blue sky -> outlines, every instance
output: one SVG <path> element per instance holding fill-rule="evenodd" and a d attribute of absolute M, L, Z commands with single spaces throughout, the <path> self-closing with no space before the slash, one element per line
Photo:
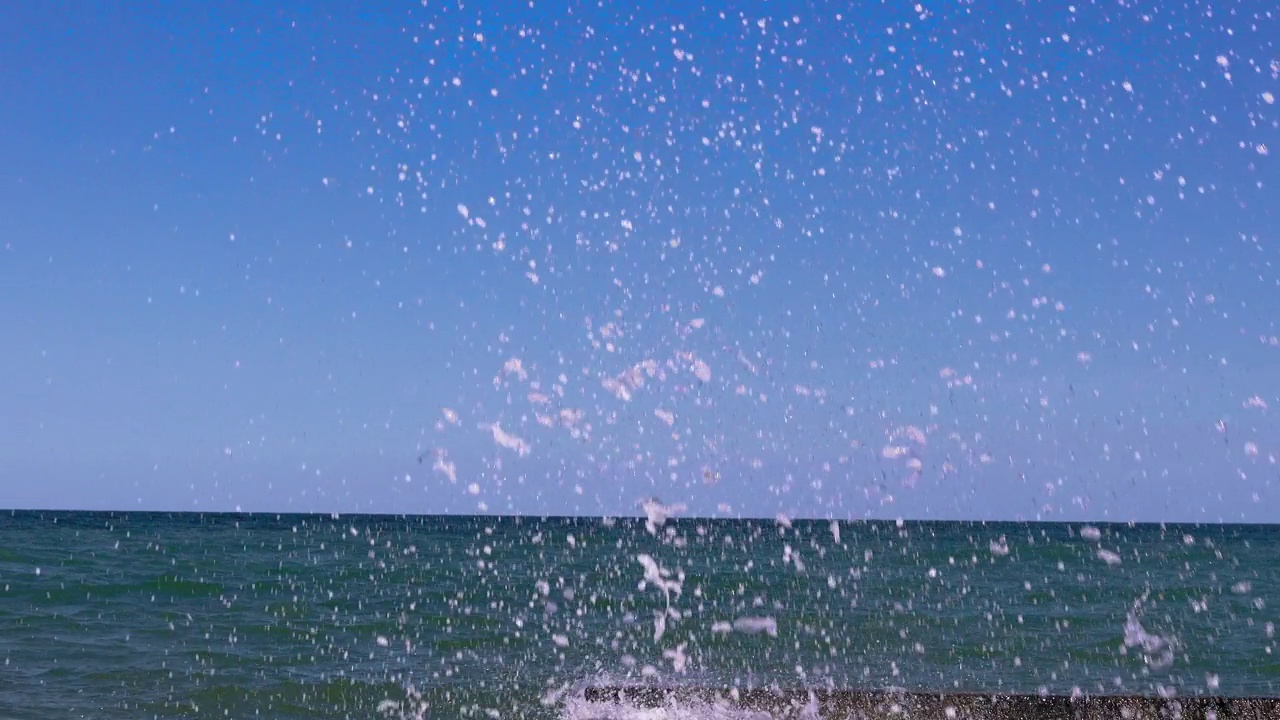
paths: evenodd
<path fill-rule="evenodd" d="M 1196 5 L 869 4 L 840 13 L 824 5 L 718 3 L 671 11 L 606 4 L 282 3 L 268 6 L 98 2 L 18 5 L 0 11 L 0 272 L 0 506 L 188 510 L 563 513 L 632 513 L 651 494 L 704 515 L 1277 521 L 1280 444 L 1280 246 L 1278 242 L 1280 21 L 1268 3 L 1246 2 L 1225 10 Z"/>

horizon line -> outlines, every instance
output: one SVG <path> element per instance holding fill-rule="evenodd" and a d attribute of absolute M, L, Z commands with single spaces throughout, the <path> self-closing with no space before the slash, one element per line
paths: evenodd
<path fill-rule="evenodd" d="M 574 520 L 617 521 L 644 521 L 649 518 L 644 513 L 564 514 L 515 513 L 511 514 L 442 512 L 430 513 L 240 510 L 89 509 L 34 507 L 0 507 L 0 514 L 11 516 L 37 514 L 70 514 L 119 516 L 174 515 L 253 518 L 258 517 L 304 517 L 336 520 L 346 518 L 399 519 L 403 520 L 435 518 L 558 521 Z M 1114 520 L 992 519 L 885 517 L 828 517 L 776 515 L 772 516 L 744 514 L 735 516 L 703 515 L 666 516 L 664 523 L 711 522 L 771 522 L 777 524 L 835 522 L 851 524 L 898 524 L 902 525 L 947 524 L 997 525 L 1084 525 L 1138 527 L 1143 526 L 1203 526 L 1280 527 L 1280 522 L 1206 520 Z"/>

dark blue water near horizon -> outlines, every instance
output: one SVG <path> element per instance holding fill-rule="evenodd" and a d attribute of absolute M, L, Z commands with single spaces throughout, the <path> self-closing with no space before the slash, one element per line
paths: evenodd
<path fill-rule="evenodd" d="M 191 718 L 560 717 L 567 716 L 566 700 L 585 684 L 615 682 L 677 686 L 886 688 L 1047 693 L 1280 696 L 1280 652 L 1274 632 L 1280 600 L 1280 534 L 1276 526 L 679 519 L 314 515 L 14 511 L 0 514 L 0 717 Z"/>

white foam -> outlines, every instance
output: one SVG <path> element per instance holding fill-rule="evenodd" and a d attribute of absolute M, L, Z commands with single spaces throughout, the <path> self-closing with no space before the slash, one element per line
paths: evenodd
<path fill-rule="evenodd" d="M 683 504 L 664 505 L 658 498 L 650 498 L 640 503 L 646 515 L 646 528 L 652 534 L 656 534 L 658 528 L 664 525 L 668 519 L 676 514 L 686 510 L 687 506 Z"/>
<path fill-rule="evenodd" d="M 644 567 L 644 579 L 645 583 L 651 583 L 663 592 L 669 606 L 671 594 L 679 596 L 682 592 L 682 582 L 678 579 L 670 579 L 671 571 L 661 567 L 650 555 L 642 553 L 636 556 L 637 561 Z"/>
<path fill-rule="evenodd" d="M 1137 600 L 1127 615 L 1124 630 L 1124 644 L 1126 648 L 1131 647 L 1139 648 L 1146 664 L 1154 671 L 1159 671 L 1169 668 L 1173 663 L 1175 655 L 1172 643 L 1162 636 L 1149 632 L 1144 628 L 1139 619 L 1142 609 L 1142 600 Z"/>
<path fill-rule="evenodd" d="M 496 444 L 502 447 L 516 451 L 521 456 L 529 455 L 530 449 L 528 443 L 518 436 L 508 433 L 501 427 L 499 423 L 495 422 L 494 423 L 480 425 L 481 429 L 485 429 L 490 431 Z"/>
<path fill-rule="evenodd" d="M 791 720 L 817 720 L 819 708 L 818 697 L 810 692 L 803 704 L 794 701 L 772 711 L 746 708 L 734 704 L 739 698 L 738 690 L 732 688 L 726 695 L 693 697 L 680 692 L 679 688 L 670 688 L 658 704 L 651 695 L 647 702 L 627 697 L 626 689 L 619 699 L 602 700 L 598 699 L 587 700 L 586 686 L 599 683 L 600 677 L 585 684 L 576 685 L 573 691 L 557 694 L 557 700 L 563 698 L 560 717 L 564 720 L 773 720 L 777 718 L 787 718 Z M 646 685 L 634 687 L 640 696 L 657 689 Z M 679 654 L 683 647 L 667 654 L 668 659 Z"/>
<path fill-rule="evenodd" d="M 698 380 L 704 383 L 710 382 L 712 375 L 712 371 L 709 365 L 704 361 L 700 359 L 696 359 L 692 366 L 692 372 Z"/>
<path fill-rule="evenodd" d="M 777 637 L 777 621 L 773 616 L 766 617 L 742 617 L 735 620 L 732 626 L 735 631 L 750 634 L 754 634 L 765 633 L 772 637 Z"/>
<path fill-rule="evenodd" d="M 686 669 L 689 659 L 685 652 L 688 643 L 682 643 L 673 649 L 668 649 L 663 651 L 663 658 L 671 661 L 675 673 L 684 673 Z"/>
<path fill-rule="evenodd" d="M 562 708 L 561 717 L 565 720 L 772 720 L 773 716 L 768 712 L 731 707 L 729 703 L 671 701 L 664 705 L 656 707 L 644 707 L 616 701 L 589 701 L 579 696 L 567 699 Z"/>

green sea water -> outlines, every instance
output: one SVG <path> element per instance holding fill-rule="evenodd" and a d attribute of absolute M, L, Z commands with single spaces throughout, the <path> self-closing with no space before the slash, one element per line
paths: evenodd
<path fill-rule="evenodd" d="M 642 519 L 97 513 L 29 512 L 0 514 L 0 718 L 193 718 L 564 717 L 573 694 L 593 682 L 704 686 L 759 686 L 1256 696 L 1280 694 L 1280 653 L 1274 625 L 1280 620 L 1280 533 L 1272 526 L 1199 526 L 675 520 L 653 525 Z"/>

